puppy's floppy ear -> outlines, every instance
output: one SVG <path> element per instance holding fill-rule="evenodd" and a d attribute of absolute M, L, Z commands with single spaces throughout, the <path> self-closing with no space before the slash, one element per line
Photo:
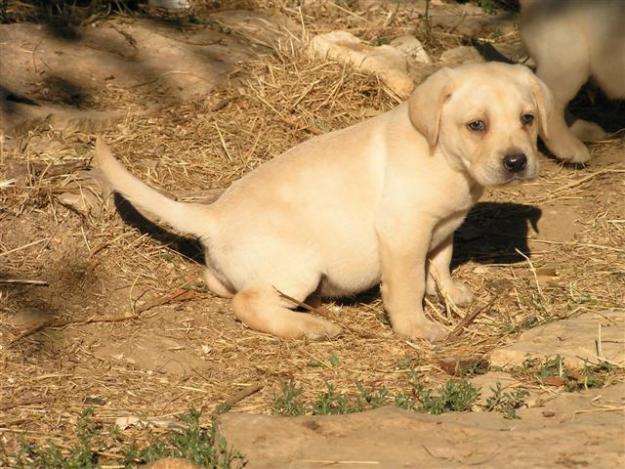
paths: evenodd
<path fill-rule="evenodd" d="M 540 120 L 540 124 L 542 132 L 541 135 L 545 138 L 549 138 L 549 130 L 548 125 L 553 113 L 553 96 L 551 91 L 544 82 L 528 69 L 530 76 L 530 84 L 535 101 L 538 109 Z"/>
<path fill-rule="evenodd" d="M 408 102 L 409 108 L 409 116 L 413 125 L 427 140 L 432 151 L 435 148 L 438 141 L 442 108 L 446 100 L 450 97 L 453 90 L 453 70 L 449 68 L 442 68 L 430 76 L 416 88 L 410 97 Z"/>

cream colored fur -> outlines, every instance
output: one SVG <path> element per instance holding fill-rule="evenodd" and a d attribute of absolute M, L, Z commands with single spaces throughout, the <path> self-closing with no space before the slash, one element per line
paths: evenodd
<path fill-rule="evenodd" d="M 554 93 L 554 112 L 548 128 L 549 134 L 548 138 L 543 137 L 551 152 L 559 159 L 574 162 L 586 162 L 589 158 L 589 151 L 567 126 L 564 115 L 568 103 L 588 80 L 592 79 L 610 98 L 625 98 L 625 0 L 521 0 L 521 36 L 531 56 L 537 63 L 537 74 Z M 579 120 L 575 125 L 579 136 L 591 130 L 596 133 L 598 125 Z"/>
<path fill-rule="evenodd" d="M 340 327 L 318 316 L 291 311 L 293 304 L 279 295 L 279 291 L 303 303 L 311 294 L 333 297 L 352 295 L 382 283 L 382 297 L 394 330 L 404 336 L 438 340 L 445 335 L 444 327 L 425 318 L 422 303 L 426 289 L 433 293 L 434 287 L 458 304 L 472 300 L 471 292 L 463 283 L 451 279 L 449 265 L 452 255 L 452 236 L 485 187 L 534 177 L 537 170 L 537 128 L 549 118 L 550 98 L 547 88 L 525 67 L 494 63 L 439 70 L 418 87 L 407 102 L 386 113 L 342 130 L 316 137 L 267 162 L 233 184 L 218 200 L 209 206 L 174 202 L 132 176 L 116 161 L 101 138 L 97 141 L 95 162 L 115 189 L 139 208 L 182 233 L 199 238 L 205 248 L 207 265 L 205 278 L 209 289 L 219 296 L 232 297 L 232 307 L 237 317 L 251 328 L 284 337 L 329 337 L 340 333 Z M 509 154 L 526 154 L 527 164 L 521 171 L 512 172 L 502 163 Z M 485 123 L 485 132 L 472 130 L 466 125 L 479 119 Z M 523 113 L 537 117 L 526 126 L 520 121 Z"/>

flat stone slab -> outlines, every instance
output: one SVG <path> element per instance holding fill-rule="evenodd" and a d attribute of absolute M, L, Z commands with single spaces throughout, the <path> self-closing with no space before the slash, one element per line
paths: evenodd
<path fill-rule="evenodd" d="M 605 311 L 600 313 L 588 313 L 536 327 L 521 334 L 517 342 L 492 352 L 490 361 L 492 366 L 505 367 L 521 366 L 526 359 L 552 357 L 560 355 L 569 367 L 582 368 L 586 363 L 595 364 L 605 361 L 621 365 L 625 362 L 625 313 L 614 311 Z"/>
<path fill-rule="evenodd" d="M 625 384 L 620 384 L 610 388 L 574 394 L 566 393 L 547 403 L 545 407 L 518 410 L 521 419 L 506 420 L 496 413 L 450 413 L 437 416 L 413 413 L 393 407 L 386 407 L 366 412 L 340 416 L 305 416 L 296 418 L 231 413 L 220 416 L 218 429 L 229 445 L 242 453 L 248 462 L 246 468 L 273 468 L 278 467 L 301 468 L 336 467 L 347 468 L 378 467 L 383 468 L 434 467 L 438 468 L 469 467 L 621 467 L 625 462 L 623 403 Z"/>

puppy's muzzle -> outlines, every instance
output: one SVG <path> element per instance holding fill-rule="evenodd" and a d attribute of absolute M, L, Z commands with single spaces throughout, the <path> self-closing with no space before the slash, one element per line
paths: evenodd
<path fill-rule="evenodd" d="M 514 174 L 520 173 L 526 169 L 528 160 L 526 155 L 522 153 L 512 153 L 504 156 L 503 161 L 503 165 L 506 170 L 511 173 Z"/>

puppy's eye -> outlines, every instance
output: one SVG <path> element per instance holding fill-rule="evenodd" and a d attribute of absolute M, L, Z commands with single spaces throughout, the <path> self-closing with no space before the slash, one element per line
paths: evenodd
<path fill-rule="evenodd" d="M 521 117 L 521 121 L 523 126 L 528 126 L 532 124 L 534 120 L 534 115 L 530 114 L 523 114 Z"/>
<path fill-rule="evenodd" d="M 485 132 L 486 130 L 486 124 L 484 121 L 480 120 L 474 120 L 476 121 L 472 121 L 467 124 L 467 128 L 473 132 Z"/>

